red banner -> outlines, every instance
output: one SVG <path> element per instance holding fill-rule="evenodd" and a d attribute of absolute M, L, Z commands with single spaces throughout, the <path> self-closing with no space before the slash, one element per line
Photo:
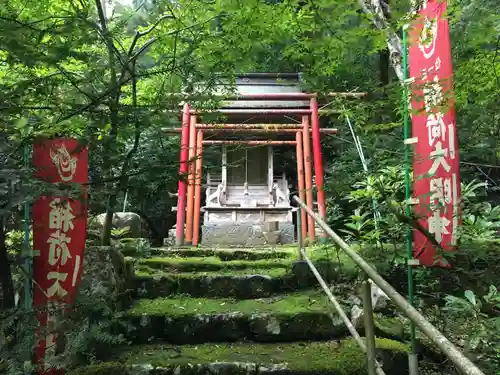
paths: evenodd
<path fill-rule="evenodd" d="M 54 355 L 56 347 L 56 334 L 50 332 L 54 323 L 54 317 L 67 309 L 67 305 L 74 302 L 81 277 L 86 236 L 87 219 L 86 186 L 77 186 L 88 183 L 88 150 L 75 139 L 60 138 L 56 139 L 42 139 L 34 144 L 33 155 L 33 162 L 36 177 L 44 181 L 53 183 L 76 184 L 77 194 L 70 198 L 69 193 L 62 196 L 57 195 L 43 196 L 34 202 L 32 209 L 34 258 L 33 263 L 33 307 L 40 310 L 37 314 L 41 329 L 37 334 L 37 344 L 35 350 L 35 363 L 42 364 L 45 356 Z M 62 374 L 62 370 L 45 369 L 44 374 Z"/>
<path fill-rule="evenodd" d="M 413 195 L 414 211 L 420 223 L 445 251 L 453 251 L 457 243 L 458 229 L 460 222 L 459 207 L 461 194 L 458 147 L 454 103 L 452 98 L 453 78 L 450 41 L 448 23 L 445 17 L 446 1 L 438 0 L 425 1 L 410 32 L 409 62 L 410 77 L 413 82 L 412 97 L 412 138 L 409 142 L 415 145 L 413 164 L 414 176 Z M 438 254 L 434 245 L 422 231 L 414 230 L 414 258 L 418 259 L 421 265 L 449 267 L 444 258 Z"/>

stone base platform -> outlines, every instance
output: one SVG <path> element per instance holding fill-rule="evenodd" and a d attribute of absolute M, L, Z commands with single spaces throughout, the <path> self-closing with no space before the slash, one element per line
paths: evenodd
<path fill-rule="evenodd" d="M 271 245 L 275 244 L 275 238 L 271 238 L 272 233 L 267 234 L 264 223 L 251 223 L 247 224 L 241 223 L 222 223 L 220 224 L 208 224 L 202 226 L 202 233 L 201 242 L 203 246 L 236 246 L 247 247 L 267 245 Z M 278 244 L 290 244 L 295 242 L 295 228 L 293 224 L 282 222 L 278 224 Z"/>

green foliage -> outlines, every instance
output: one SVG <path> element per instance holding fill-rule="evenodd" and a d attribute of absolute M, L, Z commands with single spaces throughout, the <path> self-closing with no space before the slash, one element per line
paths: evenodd
<path fill-rule="evenodd" d="M 405 212 L 402 155 L 401 87 L 389 69 L 389 61 L 385 58 L 386 34 L 372 27 L 369 17 L 360 12 L 356 2 L 342 0 L 288 1 L 284 2 L 252 0 L 241 2 L 226 0 L 199 2 L 185 0 L 133 1 L 133 7 L 118 5 L 105 21 L 99 18 L 96 2 L 68 0 L 35 1 L 10 0 L 0 10 L 0 224 L 7 229 L 6 250 L 16 254 L 22 246 L 21 205 L 56 190 L 33 180 L 31 170 L 23 165 L 23 146 L 38 136 L 70 135 L 80 138 L 90 149 L 90 209 L 92 214 L 115 210 L 123 205 L 124 195 L 128 193 L 128 210 L 139 213 L 148 223 L 158 245 L 174 222 L 175 199 L 167 193 L 176 191 L 180 139 L 163 134 L 160 127 L 181 125 L 176 112 L 184 98 L 167 95 L 173 92 L 209 95 L 209 101 L 192 101 L 193 107 L 215 107 L 210 95 L 223 76 L 233 80 L 236 72 L 263 71 L 302 71 L 304 89 L 320 92 L 351 90 L 370 92 L 369 98 L 355 102 L 334 98 L 329 107 L 342 110 L 342 116 L 321 119 L 322 125 L 347 130 L 343 122 L 347 114 L 361 140 L 369 172 L 364 172 L 347 131 L 328 139 L 324 147 L 329 224 L 347 234 L 349 241 L 357 243 L 361 253 L 386 271 L 405 263 L 404 242 L 405 226 L 392 211 Z M 471 263 L 467 266 L 457 265 L 455 274 L 494 284 L 500 211 L 491 198 L 499 192 L 500 124 L 498 112 L 500 83 L 498 0 L 473 1 L 457 0 L 449 3 L 457 117 L 464 182 L 485 178 L 491 183 L 479 194 L 484 185 L 473 182 L 462 187 L 464 202 L 460 252 Z M 92 336 L 113 317 L 110 310 L 92 310 L 93 305 L 81 309 L 75 323 L 82 331 L 69 337 L 67 350 L 91 352 L 79 356 L 92 361 Z M 110 232 L 112 244 L 123 249 L 135 245 L 144 257 L 149 255 L 149 244 L 126 239 L 126 233 Z M 6 318 L 16 345 L 33 335 L 22 330 L 24 320 L 16 313 L 17 318 Z M 399 28 L 409 9 L 408 1 L 392 3 L 391 28 Z M 6 358 L 18 372 L 27 356 L 7 345 Z M 203 157 L 208 164 L 220 163 L 218 153 L 209 151 Z M 433 281 L 426 269 L 416 272 L 425 286 Z M 99 231 L 89 229 L 88 244 L 99 243 Z M 65 365 L 72 364 L 77 356 L 68 354 Z M 103 321 L 84 318 L 101 314 Z M 114 340 L 103 333 L 101 341 Z M 472 305 L 466 297 L 461 307 Z"/>
<path fill-rule="evenodd" d="M 493 371 L 499 368 L 500 364 L 500 346 L 498 343 L 498 338 L 500 334 L 500 294 L 498 290 L 494 285 L 490 285 L 488 293 L 480 297 L 470 290 L 466 290 L 463 297 L 459 297 L 448 295 L 445 298 L 446 303 L 442 310 L 448 314 L 447 319 L 455 320 L 453 327 L 463 333 L 468 332 L 469 334 L 464 338 L 465 342 L 465 349 L 473 353 L 477 356 Z M 457 329 L 461 325 L 461 329 Z"/>
<path fill-rule="evenodd" d="M 485 368 L 495 371 L 500 367 L 500 348 L 496 340 L 500 334 L 500 296 L 495 285 L 499 283 L 498 268 L 494 266 L 499 253 L 500 207 L 484 201 L 484 193 L 485 184 L 473 181 L 462 184 L 462 195 L 463 223 L 460 235 L 460 247 L 458 253 L 446 254 L 453 266 L 452 270 L 445 270 L 446 276 L 430 268 L 419 268 L 414 271 L 420 290 L 426 290 L 427 299 L 430 291 L 437 301 L 443 293 L 445 306 L 441 310 L 441 323 L 445 322 L 450 335 L 456 340 L 465 341 L 465 349 L 475 356 Z M 402 213 L 404 208 L 403 199 L 404 185 L 400 170 L 386 168 L 379 174 L 373 174 L 353 185 L 356 190 L 351 191 L 348 196 L 351 202 L 357 203 L 353 213 L 346 222 L 344 232 L 348 234 L 360 248 L 359 253 L 373 263 L 379 271 L 388 274 L 406 263 L 406 255 L 404 249 L 404 234 L 407 228 L 392 211 L 387 209 L 388 202 Z M 462 285 L 472 287 L 477 291 L 465 290 L 462 297 L 445 293 L 449 287 L 443 278 L 455 281 L 454 292 Z M 377 221 L 374 216 L 373 204 L 375 200 L 381 216 Z M 478 297 L 478 291 L 483 291 L 486 283 L 493 283 L 482 297 Z"/>
<path fill-rule="evenodd" d="M 353 188 L 347 195 L 349 202 L 355 206 L 354 213 L 348 216 L 344 224 L 346 229 L 341 229 L 360 245 L 362 255 L 380 265 L 380 270 L 386 270 L 392 267 L 405 262 L 404 237 L 406 227 L 393 212 L 395 206 L 399 211 L 403 208 L 404 192 L 404 169 L 400 167 L 386 167 L 376 174 L 372 174 L 362 178 L 359 182 L 354 183 Z"/>
<path fill-rule="evenodd" d="M 498 242 L 498 237 L 497 235 L 500 230 L 500 206 L 495 206 L 488 202 L 483 202 L 481 194 L 476 194 L 477 190 L 486 188 L 486 183 L 479 183 L 473 181 L 462 186 L 462 200 L 464 204 L 462 219 L 463 218 L 462 236 L 465 241 Z"/>
<path fill-rule="evenodd" d="M 125 253 L 127 249 L 133 249 L 134 254 L 139 257 L 143 258 L 147 258 L 151 256 L 151 246 L 149 240 L 142 238 L 129 238 L 123 237 L 115 239 L 114 244 L 115 247 Z"/>
<path fill-rule="evenodd" d="M 24 231 L 18 230 L 13 230 L 6 233 L 5 245 L 6 245 L 8 251 L 14 254 L 15 253 L 19 254 L 24 246 Z M 32 240 L 33 242 L 32 234 L 31 230 L 29 236 L 30 244 L 30 248 L 32 248 Z"/>
<path fill-rule="evenodd" d="M 464 231 L 463 235 L 473 239 L 477 239 L 479 238 L 483 241 L 498 241 L 498 232 L 500 229 L 500 206 L 493 206 L 488 202 L 481 202 L 472 207 L 463 217 Z"/>
<path fill-rule="evenodd" d="M 91 294 L 84 290 L 79 296 L 77 303 L 72 306 L 70 314 L 55 313 L 57 321 L 56 330 L 64 334 L 65 346 L 55 357 L 46 356 L 46 362 L 50 367 L 70 369 L 75 366 L 92 363 L 105 357 L 110 354 L 113 348 L 126 342 L 121 336 L 112 333 L 115 326 L 119 321 L 119 314 L 108 298 L 96 298 L 95 294 Z M 20 375 L 33 368 L 30 362 L 31 353 L 35 340 L 35 335 L 38 328 L 35 312 L 27 312 L 19 308 L 11 311 L 1 311 L 0 316 L 0 370 L 9 375 Z M 49 332 L 42 329 L 41 334 L 45 335 Z M 41 311 L 46 311 L 47 307 L 42 307 Z"/>

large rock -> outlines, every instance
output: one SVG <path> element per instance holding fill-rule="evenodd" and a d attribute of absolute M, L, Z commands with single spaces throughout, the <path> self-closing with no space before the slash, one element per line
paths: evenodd
<path fill-rule="evenodd" d="M 125 237 L 133 238 L 148 237 L 147 229 L 147 225 L 137 213 L 131 212 L 119 212 L 114 214 L 112 224 L 113 229 L 123 229 L 128 228 L 128 232 Z M 93 221 L 92 225 L 102 231 L 105 221 L 106 213 L 98 215 Z"/>
<path fill-rule="evenodd" d="M 369 280 L 371 292 L 371 297 L 372 307 L 374 312 L 378 312 L 386 310 L 390 301 L 389 297 L 370 279 Z M 351 311 L 351 320 L 355 326 L 359 325 L 363 318 L 364 317 L 363 312 L 362 300 L 358 298 L 354 298 L 354 305 Z"/>
<path fill-rule="evenodd" d="M 112 302 L 117 301 L 124 291 L 130 287 L 134 272 L 130 263 L 127 263 L 124 257 L 119 250 L 109 246 L 93 246 L 85 249 L 82 278 L 79 288 L 79 298 L 101 299 Z"/>

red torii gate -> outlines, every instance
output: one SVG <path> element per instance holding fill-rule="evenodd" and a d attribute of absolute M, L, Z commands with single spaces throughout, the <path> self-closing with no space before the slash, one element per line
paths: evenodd
<path fill-rule="evenodd" d="M 176 229 L 176 246 L 184 246 L 184 241 L 189 242 L 194 246 L 199 245 L 199 239 L 201 208 L 201 197 L 203 154 L 203 145 L 235 144 L 258 145 L 296 145 L 298 187 L 300 199 L 306 202 L 307 206 L 312 210 L 314 205 L 313 196 L 313 162 L 316 181 L 318 210 L 321 217 L 326 219 L 326 209 L 324 187 L 324 175 L 320 133 L 336 133 L 337 129 L 320 129 L 318 103 L 316 94 L 303 93 L 280 93 L 268 94 L 246 94 L 233 97 L 224 97 L 224 99 L 259 100 L 271 100 L 308 99 L 310 104 L 308 109 L 224 109 L 202 112 L 191 109 L 188 103 L 184 105 L 182 116 L 182 128 L 168 128 L 163 130 L 169 133 L 181 133 L 181 142 Z M 198 114 L 212 112 L 231 115 L 250 115 L 254 116 L 277 115 L 301 116 L 301 124 L 207 124 L 197 123 Z M 260 134 L 296 134 L 295 140 L 282 141 L 270 140 L 204 140 L 204 133 L 213 133 L 215 132 L 247 133 Z M 302 212 L 300 233 L 303 241 L 308 234 L 311 240 L 316 239 L 314 219 Z M 365 93 L 332 93 L 327 96 L 363 97 Z M 311 137 L 312 139 L 312 159 L 311 156 Z"/>

